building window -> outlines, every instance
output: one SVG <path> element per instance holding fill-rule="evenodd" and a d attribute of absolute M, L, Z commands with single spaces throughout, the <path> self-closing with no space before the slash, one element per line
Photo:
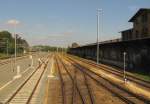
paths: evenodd
<path fill-rule="evenodd" d="M 127 35 L 123 34 L 124 40 L 126 40 L 126 36 Z"/>
<path fill-rule="evenodd" d="M 138 17 L 135 21 L 135 24 L 138 25 L 139 24 Z"/>
<path fill-rule="evenodd" d="M 136 38 L 139 38 L 139 36 L 140 35 L 136 34 Z"/>
<path fill-rule="evenodd" d="M 148 34 L 148 29 L 147 28 L 143 28 L 142 32 L 144 36 L 147 36 Z"/>
<path fill-rule="evenodd" d="M 135 38 L 139 38 L 139 31 L 136 30 Z"/>
<path fill-rule="evenodd" d="M 132 35 L 130 34 L 128 38 L 131 40 L 132 39 Z"/>
<path fill-rule="evenodd" d="M 148 21 L 148 15 L 146 13 L 142 15 L 142 23 L 144 23 Z"/>

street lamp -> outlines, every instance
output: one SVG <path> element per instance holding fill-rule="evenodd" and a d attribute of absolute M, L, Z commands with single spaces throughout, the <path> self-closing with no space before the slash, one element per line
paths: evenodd
<path fill-rule="evenodd" d="M 124 74 L 123 72 L 124 76 L 124 81 L 126 84 L 126 79 L 127 81 L 126 76 L 126 54 L 128 53 L 125 52 L 123 53 L 124 57 Z"/>
<path fill-rule="evenodd" d="M 16 25 L 20 24 L 20 21 L 16 20 L 12 20 L 14 19 L 7 21 L 7 24 L 12 25 L 14 27 L 14 31 L 15 43 L 15 67 L 16 65 L 16 50 L 17 52 L 16 46 L 17 48 L 16 44 L 17 40 L 16 39 L 17 34 L 16 36 Z"/>
<path fill-rule="evenodd" d="M 16 61 L 17 49 L 17 41 L 16 37 L 17 39 L 16 30 L 16 24 L 14 24 L 14 30 L 15 42 L 15 67 L 16 65 Z"/>
<path fill-rule="evenodd" d="M 99 64 L 99 15 L 102 10 L 103 9 L 98 9 L 97 12 L 97 64 Z"/>

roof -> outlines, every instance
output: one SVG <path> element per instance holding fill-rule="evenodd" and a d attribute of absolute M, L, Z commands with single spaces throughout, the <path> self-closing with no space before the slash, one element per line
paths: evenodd
<path fill-rule="evenodd" d="M 119 39 L 116 39 L 116 42 L 115 40 L 111 40 L 111 42 L 100 42 L 99 45 L 109 45 L 120 44 L 124 43 L 122 44 L 127 43 L 132 43 L 137 44 L 135 43 L 140 42 L 140 45 L 142 41 L 150 41 L 150 37 L 145 37 L 147 38 L 135 39 L 131 40 L 127 40 L 123 41 Z M 94 44 L 85 45 L 75 48 L 70 48 L 72 49 L 76 49 L 79 48 L 77 49 L 88 47 L 95 46 L 98 44 L 96 43 Z M 118 40 L 118 41 L 117 42 L 117 40 Z"/>
<path fill-rule="evenodd" d="M 135 15 L 129 20 L 129 22 L 133 22 L 135 18 L 139 16 L 142 12 L 149 12 L 150 14 L 150 8 L 143 8 L 139 9 Z"/>
<path fill-rule="evenodd" d="M 103 44 L 112 43 L 121 42 L 122 41 L 119 37 L 118 39 L 108 40 L 99 42 L 99 44 Z M 92 43 L 88 44 L 82 45 L 78 47 L 75 48 L 85 47 L 97 45 L 97 43 Z"/>
<path fill-rule="evenodd" d="M 129 29 L 118 32 L 120 33 L 132 30 L 134 29 L 132 28 Z"/>

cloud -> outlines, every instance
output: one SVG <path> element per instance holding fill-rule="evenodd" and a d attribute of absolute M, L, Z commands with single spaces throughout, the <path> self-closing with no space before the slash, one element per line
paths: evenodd
<path fill-rule="evenodd" d="M 8 19 L 7 24 L 12 25 L 16 25 L 20 24 L 20 21 L 18 20 L 12 19 L 10 20 L 9 21 Z"/>

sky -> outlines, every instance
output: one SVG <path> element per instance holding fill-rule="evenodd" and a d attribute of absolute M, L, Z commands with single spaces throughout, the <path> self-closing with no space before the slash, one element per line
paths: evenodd
<path fill-rule="evenodd" d="M 101 41 L 113 39 L 120 38 L 120 31 L 125 30 L 132 27 L 132 24 L 127 21 L 136 13 L 139 8 L 150 8 L 150 0 L 0 0 L 0 31 L 4 30 L 8 30 L 12 33 L 16 33 L 28 41 L 30 45 L 39 45 L 39 44 L 55 46 L 66 47 L 70 45 L 74 42 L 76 42 L 81 45 L 92 43 L 96 42 L 97 30 L 97 19 L 96 15 L 97 13 L 97 9 L 102 9 L 100 16 L 100 33 L 99 40 Z M 9 24 L 12 20 L 18 21 L 16 25 Z"/>

